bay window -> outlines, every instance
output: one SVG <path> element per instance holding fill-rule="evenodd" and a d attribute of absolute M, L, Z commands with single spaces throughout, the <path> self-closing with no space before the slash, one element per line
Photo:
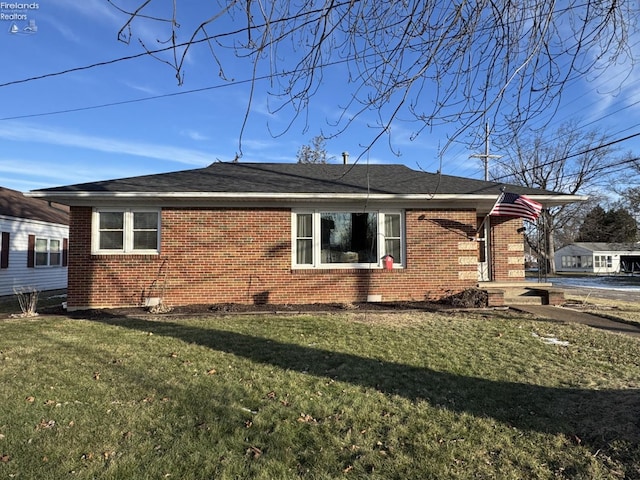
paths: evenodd
<path fill-rule="evenodd" d="M 93 211 L 92 232 L 93 237 L 91 250 L 95 253 L 126 253 L 157 254 L 159 250 L 160 218 L 159 210 L 153 209 L 114 209 L 97 209 Z"/>
<path fill-rule="evenodd" d="M 401 266 L 404 261 L 404 233 L 403 216 L 400 212 L 378 211 L 314 211 L 294 211 L 292 221 L 293 266 L 299 268 L 382 268 L 382 258 L 386 255 L 391 255 L 396 266 Z"/>

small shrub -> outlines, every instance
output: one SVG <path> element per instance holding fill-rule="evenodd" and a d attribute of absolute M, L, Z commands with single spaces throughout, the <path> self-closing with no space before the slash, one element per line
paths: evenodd
<path fill-rule="evenodd" d="M 24 317 L 32 317 L 38 315 L 36 311 L 39 293 L 39 291 L 34 287 L 19 287 L 14 289 L 14 293 L 16 294 L 22 313 L 17 316 Z"/>

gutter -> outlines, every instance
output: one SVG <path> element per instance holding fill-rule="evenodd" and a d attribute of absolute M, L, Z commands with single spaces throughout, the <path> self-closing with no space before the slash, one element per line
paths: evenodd
<path fill-rule="evenodd" d="M 286 204 L 309 203 L 350 203 L 354 202 L 403 204 L 438 205 L 462 207 L 467 205 L 480 211 L 489 210 L 496 200 L 496 195 L 452 194 L 411 194 L 323 193 L 267 193 L 245 192 L 94 192 L 90 191 L 60 192 L 32 191 L 23 195 L 43 199 L 63 204 L 77 206 L 87 206 L 107 204 L 140 203 L 182 204 L 187 203 L 253 203 Z M 551 194 L 535 195 L 529 193 L 529 197 L 543 204 L 547 208 L 587 200 L 588 196 Z"/>

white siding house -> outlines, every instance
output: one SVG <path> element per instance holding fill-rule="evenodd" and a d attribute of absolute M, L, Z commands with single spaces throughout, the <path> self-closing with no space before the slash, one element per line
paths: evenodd
<path fill-rule="evenodd" d="M 585 242 L 571 244 L 561 248 L 556 251 L 554 259 L 557 272 L 574 272 L 604 274 L 614 274 L 626 272 L 640 273 L 640 243 L 607 243 Z"/>
<path fill-rule="evenodd" d="M 63 206 L 50 205 L 48 202 L 23 196 L 20 192 L 0 187 L 0 296 L 13 295 L 16 288 L 35 288 L 40 291 L 62 289 L 67 288 L 68 210 Z"/>

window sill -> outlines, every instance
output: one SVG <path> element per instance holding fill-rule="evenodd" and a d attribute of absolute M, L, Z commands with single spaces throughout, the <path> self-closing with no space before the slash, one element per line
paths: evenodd
<path fill-rule="evenodd" d="M 350 265 L 345 265 L 326 267 L 328 266 L 316 267 L 302 267 L 298 265 L 291 267 L 291 271 L 297 273 L 308 273 L 312 272 L 323 273 L 348 272 L 389 272 L 395 270 L 399 271 L 405 268 L 397 265 L 390 270 L 382 267 L 366 267 Z"/>
<path fill-rule="evenodd" d="M 160 252 L 158 251 L 144 250 L 127 252 L 123 251 L 113 251 L 106 250 L 102 251 L 92 251 L 91 254 L 93 256 L 120 256 L 124 257 L 137 256 L 159 256 Z"/>
<path fill-rule="evenodd" d="M 91 260 L 116 261 L 133 261 L 137 260 L 148 261 L 155 261 L 162 258 L 159 253 L 110 253 L 106 254 L 102 253 L 97 253 L 93 252 L 91 255 Z"/>

